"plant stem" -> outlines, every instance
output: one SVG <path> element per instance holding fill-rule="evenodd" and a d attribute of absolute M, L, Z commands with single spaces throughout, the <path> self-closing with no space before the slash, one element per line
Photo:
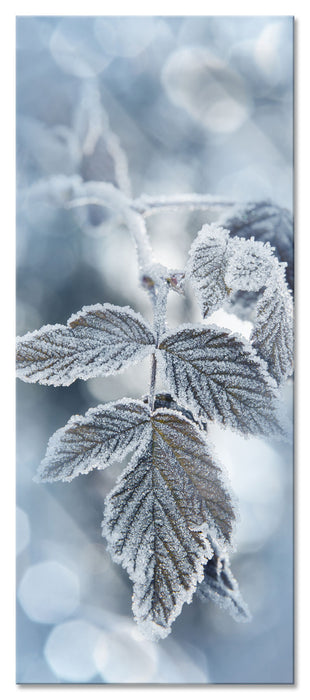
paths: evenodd
<path fill-rule="evenodd" d="M 169 288 L 165 278 L 162 278 L 157 284 L 156 292 L 153 298 L 154 324 L 154 330 L 156 337 L 156 343 L 158 347 L 160 336 L 164 333 L 166 326 L 166 307 Z M 156 356 L 153 352 L 152 358 L 151 377 L 149 395 L 149 402 L 150 410 L 153 411 L 154 407 L 157 364 Z"/>
<path fill-rule="evenodd" d="M 74 184 L 71 198 L 65 202 L 66 208 L 70 208 L 94 204 L 100 206 L 105 206 L 115 211 L 121 211 L 125 216 L 125 218 L 130 218 L 130 213 L 146 218 L 163 210 L 174 210 L 185 209 L 190 211 L 199 210 L 212 210 L 220 208 L 227 208 L 235 206 L 236 202 L 224 199 L 218 196 L 207 194 L 186 193 L 177 195 L 163 196 L 151 196 L 144 194 L 133 200 L 110 183 L 89 181 L 79 183 L 78 185 Z M 68 185 L 71 181 L 68 177 Z"/>
<path fill-rule="evenodd" d="M 157 362 L 156 357 L 154 352 L 152 355 L 151 376 L 149 395 L 149 407 L 152 412 L 154 410 L 155 396 L 156 373 L 157 367 Z"/>
<path fill-rule="evenodd" d="M 167 209 L 173 210 L 186 209 L 191 211 L 198 210 L 209 210 L 211 209 L 231 207 L 235 205 L 236 203 L 232 201 L 228 201 L 216 196 L 205 194 L 207 195 L 199 195 L 192 193 L 188 194 L 176 195 L 157 197 L 143 195 L 133 201 L 133 208 L 146 218 Z"/>
<path fill-rule="evenodd" d="M 154 329 L 156 337 L 158 343 L 161 335 L 165 332 L 166 326 L 166 314 L 167 298 L 169 289 L 166 281 L 163 277 L 157 284 L 156 294 L 154 302 Z"/>
<path fill-rule="evenodd" d="M 145 222 L 142 216 L 130 208 L 125 208 L 122 213 L 123 213 L 124 219 L 134 240 L 136 248 L 140 277 L 150 274 L 150 270 L 154 262 L 152 249 L 150 244 Z"/>

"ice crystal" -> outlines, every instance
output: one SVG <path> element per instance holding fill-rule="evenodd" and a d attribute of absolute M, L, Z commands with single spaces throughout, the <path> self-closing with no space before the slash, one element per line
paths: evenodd
<path fill-rule="evenodd" d="M 212 419 L 246 434 L 279 434 L 281 430 L 281 421 L 278 405 L 278 395 L 275 382 L 269 377 L 264 364 L 250 344 L 238 335 L 212 325 L 206 326 L 197 326 L 187 325 L 164 335 L 159 345 L 162 356 L 161 363 L 172 395 L 181 405 L 206 419 Z"/>
<path fill-rule="evenodd" d="M 57 386 L 67 386 L 77 379 L 86 379 L 100 375 L 113 374 L 124 369 L 129 365 L 138 361 L 150 352 L 154 343 L 153 333 L 141 316 L 128 307 L 120 307 L 109 304 L 97 305 L 85 307 L 79 312 L 70 317 L 66 327 L 60 324 L 43 326 L 40 330 L 28 333 L 17 340 L 17 376 L 25 381 Z"/>
<path fill-rule="evenodd" d="M 236 238 L 230 241 L 229 250 L 231 254 L 227 263 L 225 275 L 225 284 L 233 291 L 259 291 L 269 280 L 275 265 L 272 250 L 269 244 L 264 244 L 256 241 L 252 238 L 248 240 Z"/>
<path fill-rule="evenodd" d="M 103 534 L 107 537 L 112 557 L 126 568 L 134 583 L 133 610 L 136 619 L 147 636 L 154 639 L 165 637 L 169 633 L 171 624 L 180 612 L 184 602 L 190 602 L 197 585 L 203 579 L 204 567 L 213 555 L 211 540 L 224 549 L 230 544 L 234 517 L 234 512 L 230 496 L 222 481 L 221 470 L 211 453 L 204 435 L 196 425 L 177 412 L 159 409 L 149 416 L 152 430 L 144 449 L 136 454 L 108 497 L 103 524 Z"/>

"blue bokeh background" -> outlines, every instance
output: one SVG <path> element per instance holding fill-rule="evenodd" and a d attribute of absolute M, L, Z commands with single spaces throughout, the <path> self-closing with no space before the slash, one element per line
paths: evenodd
<path fill-rule="evenodd" d="M 293 211 L 293 19 L 289 17 L 17 17 L 17 331 L 19 335 L 48 323 L 63 323 L 84 305 L 105 302 L 130 306 L 150 317 L 151 310 L 145 292 L 138 287 L 137 264 L 131 239 L 121 222 L 103 208 L 89 206 L 74 211 L 55 205 L 55 176 L 79 176 L 86 180 L 107 180 L 133 196 L 175 194 L 187 192 L 208 193 L 240 201 L 269 199 Z M 139 397 L 147 391 L 150 367 L 147 360 L 115 377 L 76 382 L 65 389 L 17 383 L 17 683 L 292 683 L 293 675 L 293 445 L 259 438 L 246 439 L 212 425 L 209 431 L 219 457 L 226 467 L 241 510 L 231 567 L 254 617 L 250 623 L 238 624 L 223 610 L 194 598 L 191 606 L 185 605 L 168 638 L 156 644 L 142 640 L 131 617 L 131 584 L 125 571 L 111 562 L 100 529 L 105 497 L 124 465 L 118 464 L 103 472 L 93 472 L 68 484 L 37 485 L 32 480 L 51 434 L 66 423 L 72 414 L 84 414 L 89 407 L 124 396 Z M 183 268 L 192 239 L 206 220 L 206 213 L 165 212 L 150 218 L 148 224 L 156 259 L 169 266 Z M 167 311 L 170 325 L 200 320 L 196 306 L 172 294 Z M 292 380 L 282 389 L 288 415 L 292 418 Z M 241 330 L 249 330 L 231 315 L 224 319 Z"/>

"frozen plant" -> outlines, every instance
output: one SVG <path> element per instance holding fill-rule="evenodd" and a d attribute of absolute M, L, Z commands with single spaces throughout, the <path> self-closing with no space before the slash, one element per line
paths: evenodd
<path fill-rule="evenodd" d="M 24 381 L 66 387 L 76 380 L 115 374 L 151 354 L 151 375 L 148 395 L 138 400 L 126 398 L 92 408 L 83 416 L 75 415 L 51 438 L 35 479 L 46 482 L 69 481 L 94 469 L 102 470 L 131 453 L 131 460 L 106 500 L 102 530 L 113 559 L 126 568 L 133 582 L 133 613 L 144 634 L 154 640 L 167 636 L 184 603 L 190 603 L 195 592 L 204 600 L 214 600 L 227 609 L 238 620 L 249 620 L 249 613 L 230 570 L 229 556 L 234 547 L 236 505 L 213 447 L 208 438 L 208 422 L 215 421 L 246 436 L 259 435 L 285 438 L 287 429 L 282 414 L 279 387 L 293 371 L 293 306 L 285 275 L 285 262 L 280 262 L 269 242 L 231 235 L 229 229 L 217 223 L 204 225 L 191 246 L 185 270 L 169 270 L 154 261 L 146 226 L 147 217 L 158 209 L 186 207 L 212 210 L 227 204 L 208 196 L 194 195 L 156 199 L 144 196 L 134 200 L 109 183 L 84 182 L 79 178 L 62 177 L 49 182 L 49 193 L 58 206 L 74 207 L 95 204 L 114 210 L 124 220 L 136 244 L 141 284 L 152 300 L 153 320 L 152 326 L 135 310 L 106 303 L 85 307 L 70 317 L 66 325 L 46 325 L 17 339 L 17 375 Z M 239 294 L 256 294 L 255 318 L 250 339 L 208 322 L 209 315 Z M 167 295 L 171 291 L 185 295 L 187 282 L 192 285 L 204 319 L 201 324 L 187 324 L 170 331 L 166 324 Z M 253 202 L 235 215 L 234 227 L 239 215 L 242 226 L 255 231 L 255 223 L 261 220 L 261 205 Z M 167 394 L 156 394 L 156 379 L 158 370 L 166 381 Z M 263 202 L 273 214 L 277 207 Z"/>

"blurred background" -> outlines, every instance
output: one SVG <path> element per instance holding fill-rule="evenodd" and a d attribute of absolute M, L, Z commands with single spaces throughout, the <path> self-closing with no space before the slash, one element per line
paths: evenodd
<path fill-rule="evenodd" d="M 138 269 L 131 237 L 119 217 L 106 208 L 92 205 L 68 210 L 60 204 L 69 177 L 111 182 L 130 196 L 208 193 L 239 202 L 269 200 L 293 212 L 293 19 L 289 17 L 91 17 L 18 17 L 16 27 L 17 73 L 17 335 L 47 324 L 63 323 L 83 306 L 103 302 L 128 305 L 152 319 L 147 294 L 138 286 Z M 56 388 L 17 382 L 17 683 L 292 683 L 293 674 L 293 445 L 269 440 L 243 438 L 214 425 L 208 430 L 218 456 L 226 467 L 240 510 L 232 569 L 254 619 L 249 623 L 238 623 L 213 603 L 205 604 L 195 596 L 191 605 L 185 605 L 168 638 L 156 644 L 142 639 L 131 617 L 132 587 L 126 572 L 112 562 L 100 533 L 105 498 L 125 464 L 76 478 L 72 483 L 39 485 L 32 481 L 52 433 L 66 423 L 72 414 L 84 414 L 90 407 L 125 396 L 140 397 L 148 391 L 150 367 L 148 359 L 118 375 Z M 215 213 L 166 211 L 147 218 L 155 259 L 170 267 L 183 269 L 191 242 L 203 224 L 214 219 Z M 186 298 L 170 293 L 168 304 L 168 325 L 200 321 L 198 309 L 190 293 Z M 217 321 L 249 335 L 251 324 L 223 311 Z M 282 389 L 287 412 L 292 417 L 292 380 Z"/>

